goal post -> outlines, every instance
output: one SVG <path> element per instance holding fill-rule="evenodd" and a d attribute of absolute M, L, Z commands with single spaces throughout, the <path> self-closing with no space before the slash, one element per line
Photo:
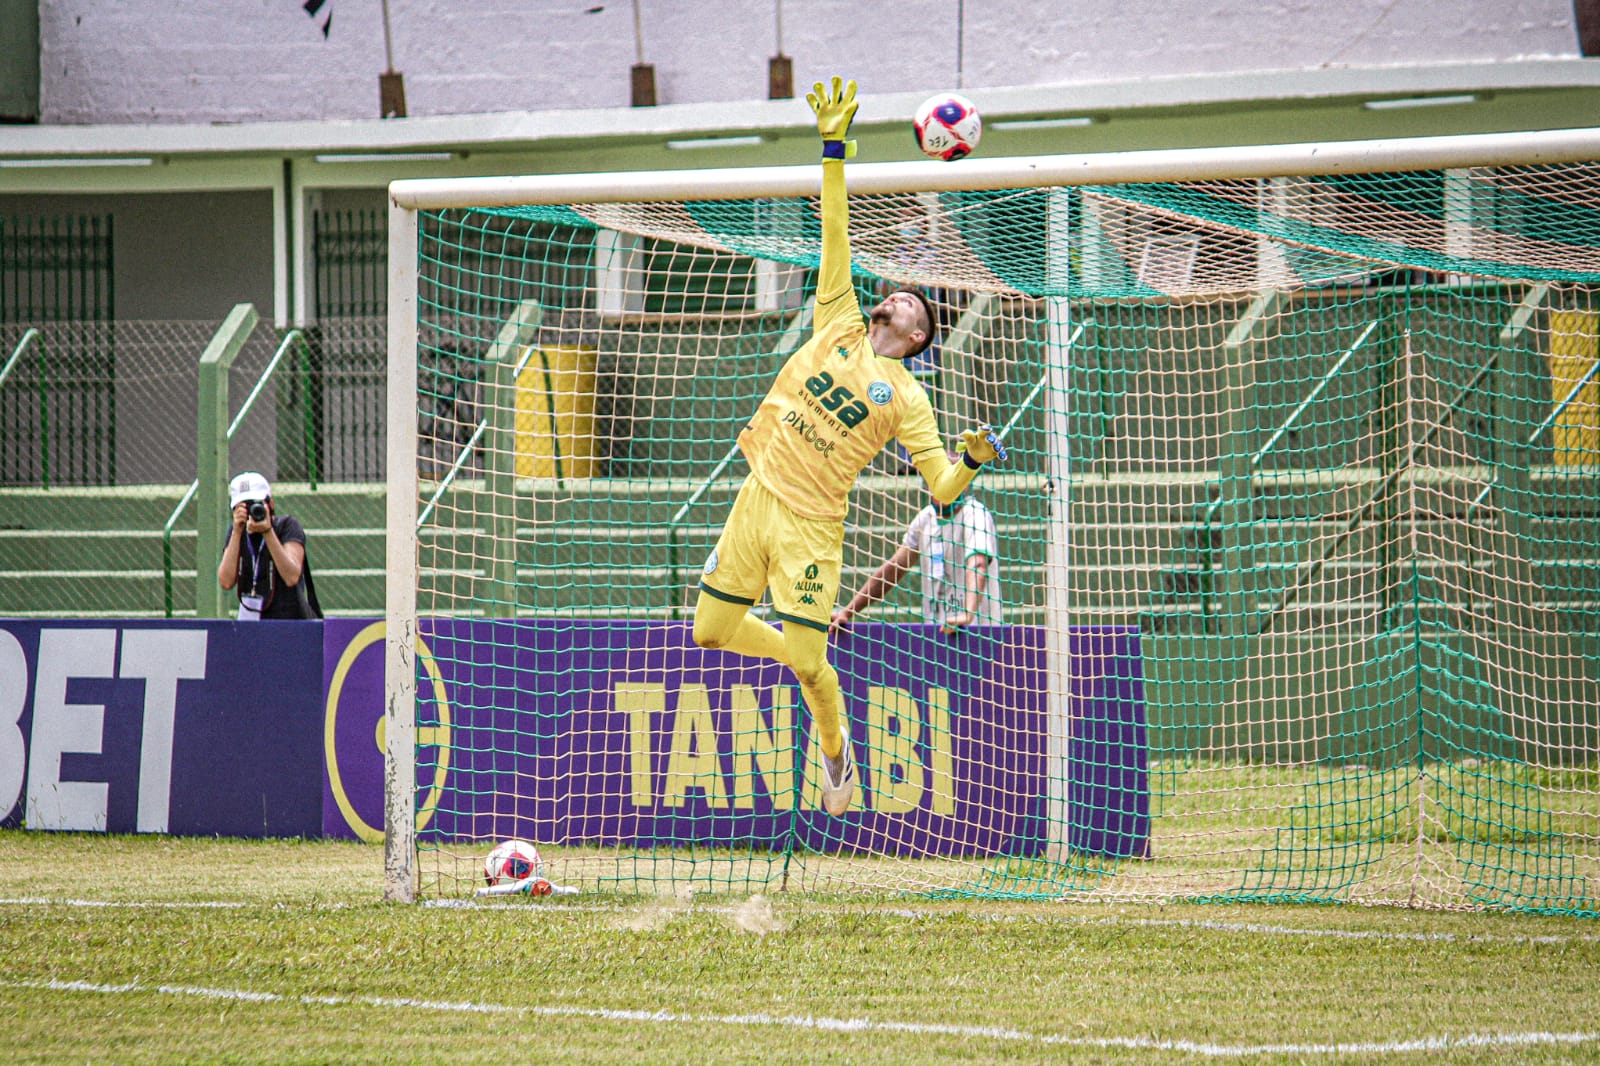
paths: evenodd
<path fill-rule="evenodd" d="M 418 507 L 416 486 L 417 448 L 418 229 L 415 212 L 391 203 L 389 214 L 388 340 L 386 450 L 389 490 L 386 497 L 385 668 L 384 728 L 385 780 L 384 808 L 385 846 L 384 896 L 392 901 L 413 902 L 418 879 L 416 843 L 416 778 L 417 616 Z"/>
<path fill-rule="evenodd" d="M 1181 182 L 1416 171 L 1493 166 L 1528 166 L 1590 162 L 1595 154 L 1596 128 L 1292 144 L 1151 150 L 1037 157 L 965 158 L 956 166 L 938 162 L 853 163 L 849 172 L 850 193 L 857 196 L 914 191 L 959 192 L 1151 182 Z M 486 208 L 569 204 L 803 197 L 820 193 L 821 171 L 814 165 L 797 166 L 398 180 L 389 186 L 392 204 L 414 211 L 472 207 Z"/>
<path fill-rule="evenodd" d="M 731 446 L 787 356 L 809 335 L 819 166 L 398 181 L 391 185 L 385 895 L 466 894 L 487 848 L 510 836 L 535 840 L 556 884 L 588 891 L 804 889 L 1034 897 L 1352 900 L 1577 912 L 1594 911 L 1600 874 L 1600 586 L 1600 433 L 1594 369 L 1600 362 L 1600 128 L 1452 137 L 848 166 L 853 262 L 864 309 L 889 287 L 911 283 L 935 299 L 944 336 L 914 369 L 949 440 L 974 421 L 1007 427 L 1011 463 L 983 472 L 962 512 L 922 515 L 927 495 L 892 445 L 865 470 L 851 497 L 840 605 L 911 550 L 896 587 L 830 642 L 863 775 L 860 809 L 838 820 L 820 812 L 809 713 L 786 669 L 696 647 L 688 630 L 700 573 L 745 470 Z M 996 592 L 994 616 L 953 634 L 930 620 L 950 588 L 970 581 Z"/>

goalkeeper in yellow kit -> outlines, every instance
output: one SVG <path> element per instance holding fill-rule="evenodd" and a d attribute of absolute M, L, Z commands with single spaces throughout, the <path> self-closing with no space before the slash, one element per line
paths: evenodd
<path fill-rule="evenodd" d="M 826 659 L 828 632 L 839 583 L 848 495 L 858 475 L 892 438 L 898 439 L 940 503 L 955 501 L 986 461 L 1006 458 L 1003 447 L 988 426 L 965 433 L 961 460 L 949 462 L 926 392 L 901 363 L 934 341 L 935 317 L 927 298 L 909 288 L 890 293 L 864 322 L 852 282 L 844 162 L 852 146 L 844 139 L 857 109 L 856 84 L 834 77 L 830 88 L 818 82 L 808 97 L 822 138 L 821 255 L 812 337 L 789 358 L 738 442 L 750 471 L 703 572 L 693 629 L 696 644 L 779 661 L 793 669 L 815 723 L 823 755 L 822 792 L 825 809 L 837 816 L 850 808 L 857 782 L 837 674 Z M 748 611 L 769 587 L 781 631 Z"/>

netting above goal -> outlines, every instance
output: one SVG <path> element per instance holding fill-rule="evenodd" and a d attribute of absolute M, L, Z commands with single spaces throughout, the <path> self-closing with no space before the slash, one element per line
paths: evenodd
<path fill-rule="evenodd" d="M 1600 281 L 1600 220 L 1582 209 L 1596 200 L 1596 168 L 1580 164 L 1174 183 L 1132 183 L 1065 190 L 1041 188 L 858 196 L 852 204 L 852 252 L 860 272 L 909 284 L 1035 296 L 1171 296 L 1313 286 L 1361 280 L 1395 267 L 1511 280 Z M 493 214 L 577 229 L 605 229 L 776 264 L 816 265 L 817 214 L 797 201 L 757 200 L 587 204 L 501 208 Z M 1048 258 L 1047 218 L 1072 210 L 1072 253 L 1065 274 Z"/>
<path fill-rule="evenodd" d="M 787 667 L 696 647 L 689 630 L 704 566 L 747 470 L 734 442 L 786 360 L 811 334 L 820 234 L 816 168 L 396 183 L 392 216 L 390 402 L 390 894 L 466 894 L 482 881 L 484 854 L 507 838 L 536 843 L 550 881 L 582 891 L 824 891 L 1130 899 L 1293 899 L 1595 913 L 1600 849 L 1600 130 L 1033 160 L 849 166 L 852 275 L 863 309 L 900 285 L 921 288 L 937 309 L 939 343 L 909 362 L 951 444 L 971 425 L 995 426 L 1011 453 L 946 514 L 894 443 L 870 462 L 851 494 L 838 606 L 860 606 L 830 640 L 863 787 L 856 809 L 837 819 L 821 810 L 811 715 Z M 953 625 L 974 588 L 981 610 Z"/>

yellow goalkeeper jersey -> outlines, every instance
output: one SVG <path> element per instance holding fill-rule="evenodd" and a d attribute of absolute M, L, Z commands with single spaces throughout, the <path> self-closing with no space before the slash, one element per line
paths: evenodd
<path fill-rule="evenodd" d="M 914 463 L 943 448 L 927 393 L 898 360 L 880 357 L 873 351 L 851 278 L 844 162 L 836 158 L 824 160 L 821 202 L 822 237 L 813 336 L 788 359 L 738 442 L 754 477 L 799 516 L 842 521 L 848 511 L 848 495 L 858 475 L 891 438 L 898 438 Z"/>
<path fill-rule="evenodd" d="M 897 438 L 913 461 L 943 448 L 927 393 L 899 360 L 880 357 L 872 350 L 856 296 L 847 276 L 843 287 L 834 291 L 819 290 L 814 335 L 787 360 L 751 422 L 742 431 L 738 442 L 754 477 L 793 510 L 805 517 L 842 520 L 848 511 L 848 495 L 858 475 L 891 439 Z"/>

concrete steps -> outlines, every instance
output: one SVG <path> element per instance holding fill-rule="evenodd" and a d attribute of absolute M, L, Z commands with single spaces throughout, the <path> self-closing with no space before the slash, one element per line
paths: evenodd
<path fill-rule="evenodd" d="M 194 613 L 197 533 L 192 502 L 167 537 L 164 526 L 187 489 L 185 484 L 100 488 L 0 488 L 0 615 L 15 617 L 162 617 L 170 611 L 176 617 Z M 320 600 L 343 613 L 378 613 L 383 609 L 384 488 L 379 485 L 322 484 L 314 491 L 308 485 L 280 482 L 273 487 L 284 512 L 297 516 L 305 527 Z M 216 564 L 209 560 L 203 570 L 209 579 Z"/>
<path fill-rule="evenodd" d="M 1517 518 L 1521 538 L 1502 528 L 1500 511 L 1470 503 L 1485 480 L 1474 468 L 1428 474 L 1430 507 L 1414 520 L 1368 521 L 1343 540 L 1309 581 L 1303 580 L 1377 480 L 1370 472 L 1275 474 L 1258 479 L 1250 524 L 1239 530 L 1230 555 L 1211 506 L 1216 481 L 1204 475 L 1120 475 L 1075 477 L 1064 494 L 1047 494 L 1039 474 L 986 473 L 978 488 L 1001 524 L 1004 593 L 1010 621 L 1042 621 L 1051 507 L 1065 507 L 1070 533 L 1067 601 L 1076 621 L 1139 625 L 1151 632 L 1216 632 L 1229 605 L 1259 618 L 1289 598 L 1272 627 L 1285 633 L 1394 624 L 1420 594 L 1424 622 L 1472 629 L 1525 609 L 1584 632 L 1600 626 L 1600 477 L 1554 469 L 1533 472 L 1532 494 L 1542 513 Z M 515 520 L 516 614 L 665 617 L 685 612 L 739 482 L 730 476 L 707 487 L 692 507 L 683 504 L 701 486 L 686 480 L 519 480 Z M 170 601 L 174 615 L 193 613 L 197 533 L 189 513 L 166 544 L 161 531 L 184 485 L 110 489 L 0 489 L 0 614 L 11 616 L 160 616 Z M 331 614 L 381 614 L 386 584 L 383 485 L 275 485 L 284 507 L 305 523 L 321 601 Z M 481 597 L 505 598 L 488 585 L 493 548 L 491 512 L 482 481 L 462 481 L 443 494 L 420 540 L 424 612 L 477 613 Z M 920 478 L 869 473 L 858 488 L 847 530 L 841 597 L 850 595 L 892 550 L 927 494 Z M 917 613 L 917 576 L 912 574 L 873 617 L 912 620 Z"/>

